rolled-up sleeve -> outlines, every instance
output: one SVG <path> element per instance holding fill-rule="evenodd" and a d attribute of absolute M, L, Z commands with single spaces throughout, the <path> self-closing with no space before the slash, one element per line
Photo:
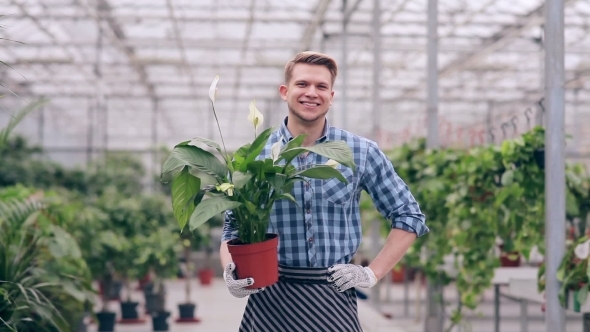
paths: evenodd
<path fill-rule="evenodd" d="M 235 227 L 235 218 L 231 210 L 229 210 L 225 212 L 222 236 L 221 240 L 222 242 L 227 241 L 234 239 L 238 237 L 238 231 Z"/>
<path fill-rule="evenodd" d="M 376 208 L 387 220 L 391 221 L 391 229 L 400 229 L 414 233 L 419 237 L 429 232 L 425 222 L 425 216 L 421 211 L 418 203 L 403 180 L 399 176 L 395 171 L 391 162 L 374 142 L 369 143 L 365 168 L 361 180 L 363 188 L 371 196 Z"/>

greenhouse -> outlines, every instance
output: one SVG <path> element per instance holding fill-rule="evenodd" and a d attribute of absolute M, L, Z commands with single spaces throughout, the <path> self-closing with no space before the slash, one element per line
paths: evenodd
<path fill-rule="evenodd" d="M 583 124 L 590 120 L 590 0 L 298 0 L 0 0 L 0 331 L 96 332 L 196 331 L 533 332 L 590 332 L 590 128 Z"/>

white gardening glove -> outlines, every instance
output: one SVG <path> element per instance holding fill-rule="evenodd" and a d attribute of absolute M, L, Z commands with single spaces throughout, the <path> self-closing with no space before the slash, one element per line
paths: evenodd
<path fill-rule="evenodd" d="M 244 288 L 251 285 L 255 282 L 253 278 L 235 279 L 235 273 L 234 275 L 235 266 L 234 262 L 227 264 L 224 270 L 223 275 L 225 281 L 229 291 L 233 296 L 238 298 L 242 298 L 261 291 L 265 288 L 253 289 L 246 289 Z"/>
<path fill-rule="evenodd" d="M 329 275 L 327 279 L 338 292 L 343 292 L 354 287 L 367 288 L 371 288 L 377 283 L 377 279 L 374 273 L 370 268 L 352 264 L 338 264 L 330 267 L 328 270 Z"/>

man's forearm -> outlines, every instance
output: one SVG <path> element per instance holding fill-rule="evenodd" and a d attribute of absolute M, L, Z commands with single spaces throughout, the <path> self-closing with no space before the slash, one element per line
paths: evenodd
<path fill-rule="evenodd" d="M 223 268 L 224 268 L 230 263 L 233 261 L 230 253 L 229 252 L 227 244 L 228 241 L 224 241 L 221 243 L 220 250 L 220 259 L 222 267 Z"/>
<path fill-rule="evenodd" d="M 378 280 L 384 277 L 403 257 L 416 238 L 416 234 L 399 229 L 392 229 L 388 236 L 385 244 L 375 259 L 370 263 L 369 267 L 375 274 Z"/>

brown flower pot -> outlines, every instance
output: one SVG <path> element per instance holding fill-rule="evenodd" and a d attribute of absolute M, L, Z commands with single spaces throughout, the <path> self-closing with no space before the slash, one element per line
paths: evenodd
<path fill-rule="evenodd" d="M 277 234 L 266 234 L 267 240 L 259 243 L 251 244 L 242 244 L 236 239 L 228 242 L 228 248 L 236 267 L 237 278 L 242 279 L 250 277 L 254 279 L 254 284 L 245 288 L 252 289 L 270 286 L 278 281 L 278 257 L 277 253 L 278 239 Z"/>
<path fill-rule="evenodd" d="M 394 268 L 392 271 L 392 282 L 395 283 L 400 283 L 404 282 L 405 274 L 405 267 L 406 266 L 402 265 L 398 267 L 394 267 Z"/>
<path fill-rule="evenodd" d="M 212 281 L 213 275 L 214 273 L 212 269 L 208 268 L 204 269 L 201 269 L 198 273 L 199 280 L 201 285 L 210 285 Z"/>
<path fill-rule="evenodd" d="M 521 257 L 519 253 L 517 252 L 512 252 L 508 253 L 503 251 L 501 251 L 501 255 L 500 259 L 502 268 L 503 267 L 519 267 L 520 265 Z"/>

